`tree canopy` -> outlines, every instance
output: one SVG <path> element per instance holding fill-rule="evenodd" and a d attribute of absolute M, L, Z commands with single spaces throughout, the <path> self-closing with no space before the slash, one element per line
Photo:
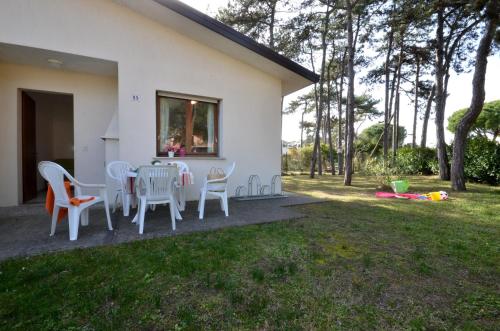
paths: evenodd
<path fill-rule="evenodd" d="M 491 140 L 496 140 L 500 133 L 500 100 L 496 100 L 484 104 L 482 111 L 472 126 L 470 133 L 477 136 L 487 137 L 493 139 Z M 457 111 L 452 114 L 448 119 L 448 124 L 447 128 L 449 131 L 454 133 L 459 122 L 463 117 L 466 112 L 467 112 L 468 108 L 464 108 Z"/>
<path fill-rule="evenodd" d="M 382 146 L 380 143 L 380 138 L 383 133 L 384 129 L 384 123 L 375 124 L 366 128 L 360 133 L 355 142 L 356 148 L 358 152 L 370 153 L 370 154 L 374 151 L 373 155 L 377 156 L 381 155 L 382 150 Z M 401 147 L 403 142 L 407 135 L 406 129 L 402 125 L 398 129 L 398 140 Z M 390 137 L 390 142 L 392 145 L 392 137 Z M 392 131 L 392 124 L 389 129 Z"/>

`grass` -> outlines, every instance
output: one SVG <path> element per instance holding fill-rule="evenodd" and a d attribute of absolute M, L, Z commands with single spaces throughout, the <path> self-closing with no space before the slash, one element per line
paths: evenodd
<path fill-rule="evenodd" d="M 375 180 L 357 176 L 352 187 L 343 187 L 339 178 L 328 176 L 313 180 L 298 175 L 285 178 L 287 189 L 328 199 L 326 203 L 296 207 L 308 216 L 302 219 L 136 242 L 117 246 L 79 250 L 6 261 L 0 264 L 0 329 L 79 329 L 90 330 L 113 329 L 173 329 L 177 330 L 220 329 L 460 329 L 500 329 L 500 189 L 470 184 L 467 193 L 450 193 L 450 200 L 445 202 L 410 201 L 374 198 Z M 424 192 L 448 189 L 448 184 L 429 177 L 410 178 L 413 191 Z"/>

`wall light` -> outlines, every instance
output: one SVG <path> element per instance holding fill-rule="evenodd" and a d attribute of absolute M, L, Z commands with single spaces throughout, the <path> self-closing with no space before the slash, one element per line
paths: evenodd
<path fill-rule="evenodd" d="M 62 61 L 55 59 L 51 59 L 53 58 L 47 60 L 47 62 L 48 62 L 50 66 L 57 68 L 60 68 L 63 63 Z"/>

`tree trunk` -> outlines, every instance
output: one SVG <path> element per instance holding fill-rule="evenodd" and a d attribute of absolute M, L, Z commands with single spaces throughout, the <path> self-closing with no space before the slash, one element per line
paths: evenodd
<path fill-rule="evenodd" d="M 315 170 L 316 162 L 318 162 L 318 174 L 322 176 L 322 167 L 321 144 L 320 135 L 323 111 L 324 103 L 324 82 L 325 78 L 326 56 L 327 46 L 326 38 L 329 30 L 330 12 L 330 0 L 328 0 L 326 10 L 325 16 L 323 22 L 323 29 L 321 34 L 322 56 L 321 69 L 319 85 L 319 105 L 317 113 L 316 127 L 316 131 L 314 143 L 313 152 L 311 163 L 310 174 L 310 178 L 314 178 L 314 174 Z"/>
<path fill-rule="evenodd" d="M 439 7 L 437 12 L 438 16 L 437 20 L 436 39 L 436 64 L 435 62 L 436 90 L 435 115 L 437 154 L 439 165 L 439 175 L 441 180 L 449 180 L 450 178 L 448 160 L 446 148 L 444 125 L 444 111 L 445 113 L 444 105 L 445 99 L 443 82 L 445 74 L 444 69 L 444 41 L 443 37 L 444 33 L 444 22 L 443 7 Z"/>
<path fill-rule="evenodd" d="M 395 161 L 396 159 L 397 151 L 399 147 L 399 120 L 400 100 L 400 95 L 399 90 L 396 94 L 394 112 L 393 138 L 393 160 Z"/>
<path fill-rule="evenodd" d="M 337 102 L 338 108 L 338 138 L 337 145 L 338 167 L 338 174 L 343 176 L 344 172 L 344 165 L 342 139 L 343 139 L 342 120 L 342 100 L 344 80 L 345 70 L 345 61 L 346 51 L 344 50 L 341 61 L 341 65 L 340 82 L 338 90 L 338 98 Z"/>
<path fill-rule="evenodd" d="M 302 113 L 301 118 L 301 129 L 300 138 L 301 136 L 300 141 L 300 146 L 302 149 L 303 145 L 303 139 L 304 123 L 304 117 L 307 107 L 307 102 L 304 110 Z"/>
<path fill-rule="evenodd" d="M 444 73 L 443 96 L 443 103 L 442 107 L 444 113 L 446 109 L 446 105 L 448 94 L 448 87 L 450 75 L 450 68 L 451 68 L 454 55 L 462 40 L 466 35 L 470 31 L 482 21 L 478 19 L 466 27 L 461 32 L 457 34 L 455 28 L 451 28 L 448 32 L 448 37 L 444 45 L 443 54 L 444 60 L 443 64 L 444 68 Z M 453 41 L 453 36 L 456 38 Z"/>
<path fill-rule="evenodd" d="M 397 78 L 395 92 L 395 97 L 396 97 L 394 109 L 394 120 L 392 140 L 392 153 L 393 161 L 395 161 L 396 157 L 397 150 L 399 146 L 399 137 L 398 133 L 399 123 L 400 94 L 401 72 L 403 61 L 404 41 L 403 36 L 404 32 L 402 32 L 400 46 L 400 51 L 398 60 L 398 64 L 396 72 L 397 72 Z"/>
<path fill-rule="evenodd" d="M 396 82 L 398 74 L 398 72 L 397 67 L 395 71 L 394 69 L 394 72 L 390 88 L 390 92 L 389 105 L 388 113 L 389 117 L 392 117 L 393 104 L 395 92 Z M 390 126 L 390 122 L 389 120 L 389 124 Z"/>
<path fill-rule="evenodd" d="M 275 49 L 274 40 L 274 36 L 276 9 L 276 3 L 278 2 L 274 2 L 272 5 L 271 9 L 271 13 L 269 29 L 269 46 L 271 49 Z"/>
<path fill-rule="evenodd" d="M 384 160 L 387 160 L 389 145 L 389 124 L 390 126 L 389 118 L 391 117 L 389 105 L 390 83 L 390 57 L 392 53 L 393 33 L 393 29 L 391 28 L 388 38 L 388 47 L 386 56 L 385 67 L 385 94 L 384 115 L 384 119 L 383 142 L 383 154 Z"/>
<path fill-rule="evenodd" d="M 353 24 L 352 9 L 353 11 L 351 0 L 346 0 L 347 31 L 348 63 L 347 65 L 349 82 L 348 83 L 346 118 L 347 122 L 346 163 L 344 181 L 344 185 L 350 186 L 352 182 L 353 167 L 354 149 L 353 142 L 354 144 L 354 81 L 355 77 L 354 64 L 354 56 L 355 52 L 354 48 L 353 31 Z"/>
<path fill-rule="evenodd" d="M 418 107 L 418 97 L 419 89 L 418 84 L 419 86 L 420 65 L 420 58 L 418 54 L 417 53 L 416 64 L 416 68 L 415 89 L 415 95 L 414 110 L 413 127 L 412 144 L 412 148 L 416 148 L 416 135 L 417 127 Z"/>
<path fill-rule="evenodd" d="M 485 33 L 480 42 L 476 54 L 476 59 L 475 68 L 472 85 L 473 91 L 471 103 L 469 108 L 457 125 L 455 133 L 455 139 L 453 149 L 453 157 L 451 171 L 451 182 L 453 190 L 462 191 L 466 190 L 464 170 L 464 157 L 466 145 L 466 140 L 470 129 L 480 114 L 484 105 L 485 93 L 484 87 L 485 83 L 485 78 L 487 66 L 487 60 L 498 23 L 499 9 L 498 0 L 493 0 L 488 4 L 487 12 L 491 13 L 493 17 L 488 21 Z"/>
<path fill-rule="evenodd" d="M 424 115 L 422 131 L 421 143 L 419 147 L 424 148 L 426 147 L 427 133 L 428 123 L 430 116 L 431 109 L 435 94 L 435 85 L 433 85 L 431 91 L 431 92 L 427 101 L 426 110 Z"/>
<path fill-rule="evenodd" d="M 332 175 L 335 175 L 335 165 L 333 157 L 333 147 L 331 127 L 331 91 L 331 67 L 333 60 L 333 55 L 332 58 L 329 63 L 327 71 L 327 127 L 328 142 L 329 150 L 329 160 L 331 168 L 331 171 Z"/>
<path fill-rule="evenodd" d="M 316 113 L 316 118 L 318 117 L 319 109 L 319 99 L 317 87 L 317 83 L 315 83 L 314 86 L 314 101 Z M 310 49 L 310 60 L 313 73 L 314 72 L 316 72 L 315 67 L 313 49 L 312 43 L 309 39 Z M 316 160 L 318 156 L 317 155 L 317 149 L 313 148 L 311 160 L 311 164 L 313 159 Z M 312 175 L 311 178 L 314 178 L 315 165 L 310 168 L 310 170 Z M 313 133 L 313 142 L 314 140 L 315 135 Z"/>

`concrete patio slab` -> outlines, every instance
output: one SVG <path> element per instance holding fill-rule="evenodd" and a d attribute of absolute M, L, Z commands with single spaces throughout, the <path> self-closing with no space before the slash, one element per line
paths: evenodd
<path fill-rule="evenodd" d="M 104 212 L 103 208 L 95 208 L 90 211 L 90 221 L 88 226 L 80 226 L 78 241 L 69 241 L 68 227 L 66 218 L 58 225 L 54 236 L 50 238 L 50 219 L 42 204 L 34 204 L 15 207 L 0 208 L 0 261 L 13 257 L 34 255 L 49 252 L 105 245 L 110 245 L 144 239 L 177 235 L 193 232 L 210 230 L 228 227 L 263 223 L 300 218 L 304 215 L 287 206 L 321 202 L 321 200 L 301 195 L 286 193 L 290 196 L 285 199 L 260 200 L 252 201 L 236 201 L 231 199 L 229 204 L 230 216 L 226 218 L 220 209 L 219 202 L 214 200 L 207 201 L 204 220 L 199 221 L 195 203 L 189 203 L 186 209 L 182 214 L 183 220 L 177 222 L 177 231 L 172 231 L 169 211 L 168 207 L 158 206 L 156 210 L 147 212 L 143 236 L 138 234 L 138 226 L 130 223 L 136 211 L 132 209 L 130 217 L 124 217 L 119 209 L 112 217 L 114 231 L 107 230 Z"/>

